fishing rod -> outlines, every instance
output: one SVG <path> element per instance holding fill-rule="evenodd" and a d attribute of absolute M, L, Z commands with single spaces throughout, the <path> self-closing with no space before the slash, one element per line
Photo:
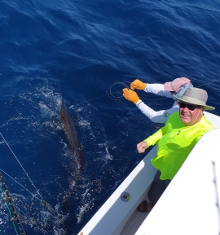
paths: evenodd
<path fill-rule="evenodd" d="M 13 202 L 11 198 L 10 194 L 8 190 L 2 175 L 0 170 L 0 179 L 2 183 L 5 190 L 6 195 L 7 196 L 3 199 L 6 203 L 7 199 L 13 211 L 14 215 L 11 220 L 12 221 L 17 221 L 18 225 L 19 226 L 21 230 L 21 234 L 24 235 L 26 235 L 22 225 L 20 221 L 19 217 L 13 204 Z"/>

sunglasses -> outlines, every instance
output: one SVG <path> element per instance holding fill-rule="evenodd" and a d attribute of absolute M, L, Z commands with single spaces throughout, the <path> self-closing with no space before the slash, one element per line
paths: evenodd
<path fill-rule="evenodd" d="M 201 106 L 196 105 L 188 104 L 178 101 L 178 104 L 180 108 L 184 108 L 187 107 L 190 111 L 194 111 L 196 108 L 200 108 Z"/>

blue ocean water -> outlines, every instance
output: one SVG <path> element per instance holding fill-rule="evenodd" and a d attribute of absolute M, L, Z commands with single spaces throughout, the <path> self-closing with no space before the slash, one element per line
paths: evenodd
<path fill-rule="evenodd" d="M 39 1 L 35 0 L 18 2 L 1 0 L 0 5 L 0 103 L 1 107 L 0 122 L 0 131 L 13 151 L 14 156 L 4 141 L 0 139 L 1 163 L 0 168 L 19 215 L 26 234 L 38 235 L 43 234 L 77 234 L 80 230 L 144 156 L 136 152 L 137 143 L 158 129 L 160 125 L 151 122 L 131 103 L 120 97 L 122 89 L 136 78 L 149 83 L 163 83 L 184 75 L 191 79 L 194 86 L 206 89 L 209 95 L 208 104 L 217 108 L 212 112 L 220 116 L 220 82 L 218 74 L 220 59 L 220 27 L 220 4 L 218 0 L 192 1 L 165 0 L 156 1 L 142 0 L 134 1 L 114 0 L 72 1 L 68 0 L 58 1 Z M 85 156 L 85 168 L 75 186 L 69 201 L 68 210 L 64 211 L 61 204 L 63 195 L 69 190 L 70 184 L 74 179 L 74 169 L 66 135 L 59 117 L 60 91 L 76 123 L 76 125 Z M 143 101 L 156 110 L 170 107 L 174 101 L 141 92 L 137 93 Z M 1 198 L 0 203 L 0 234 L 16 234 L 5 204 Z M 37 196 L 35 187 L 46 202 L 46 206 L 42 204 Z M 26 172 L 33 183 L 27 178 Z"/>

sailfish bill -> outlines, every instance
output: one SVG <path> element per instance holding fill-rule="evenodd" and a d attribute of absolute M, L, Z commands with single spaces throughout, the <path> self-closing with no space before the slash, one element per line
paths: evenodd
<path fill-rule="evenodd" d="M 66 210 L 68 205 L 68 199 L 71 195 L 71 193 L 73 190 L 79 177 L 79 170 L 81 170 L 85 168 L 85 160 L 81 145 L 78 137 L 76 128 L 74 120 L 63 100 L 62 96 L 61 95 L 60 115 L 60 117 L 64 125 L 65 132 L 67 136 L 69 142 L 72 158 L 75 168 L 73 174 L 74 176 L 75 174 L 75 180 L 73 180 L 70 184 L 69 191 L 64 195 L 63 200 L 64 210 Z"/>

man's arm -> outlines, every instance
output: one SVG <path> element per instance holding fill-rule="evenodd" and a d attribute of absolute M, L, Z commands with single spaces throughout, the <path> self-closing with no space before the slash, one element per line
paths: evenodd
<path fill-rule="evenodd" d="M 144 90 L 145 92 L 152 93 L 157 95 L 164 96 L 168 98 L 173 98 L 172 94 L 168 91 L 164 89 L 164 85 L 162 84 L 151 84 L 145 83 L 141 81 L 138 79 L 137 79 L 133 81 L 130 85 L 131 90 L 136 90 L 134 89 L 140 90 Z"/>
<path fill-rule="evenodd" d="M 160 129 L 152 135 L 150 136 L 146 139 L 137 144 L 137 149 L 139 153 L 141 153 L 145 152 L 145 149 L 156 144 L 162 137 L 165 133 L 165 127 L 163 127 Z"/>
<path fill-rule="evenodd" d="M 148 143 L 148 147 L 151 146 L 153 146 L 158 143 L 158 141 L 162 138 L 164 134 L 166 134 L 165 130 L 165 126 L 164 126 L 161 128 L 156 132 L 152 135 L 145 139 L 144 141 Z"/>
<path fill-rule="evenodd" d="M 176 112 L 180 109 L 179 108 L 176 102 L 174 104 L 172 108 L 165 110 L 156 111 L 151 108 L 147 105 L 141 100 L 139 99 L 136 105 L 145 116 L 146 116 L 152 121 L 156 123 L 166 123 L 166 122 L 172 113 Z"/>
<path fill-rule="evenodd" d="M 172 94 L 168 91 L 164 89 L 164 85 L 162 84 L 149 84 L 147 83 L 145 88 L 144 91 L 150 93 L 157 94 L 155 95 L 163 96 L 169 98 L 173 98 Z"/>

